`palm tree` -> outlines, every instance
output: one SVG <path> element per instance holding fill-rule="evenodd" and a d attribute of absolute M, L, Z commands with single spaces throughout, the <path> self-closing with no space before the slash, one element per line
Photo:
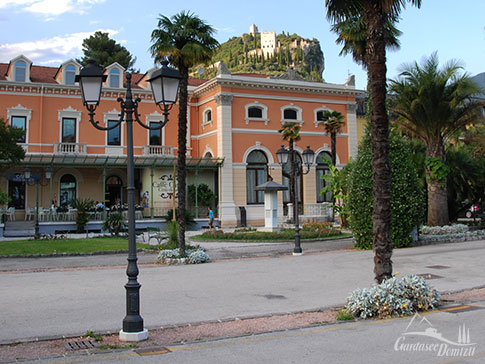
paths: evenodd
<path fill-rule="evenodd" d="M 324 125 L 326 132 L 330 134 L 331 138 L 331 142 L 332 162 L 333 166 L 336 166 L 336 135 L 340 132 L 341 128 L 345 125 L 344 119 L 344 115 L 336 111 L 332 111 L 326 110 L 322 112 L 322 119 L 319 123 Z"/>
<path fill-rule="evenodd" d="M 213 36 L 215 32 L 214 28 L 207 24 L 193 13 L 183 11 L 169 18 L 162 15 L 158 18 L 158 28 L 154 30 L 151 35 L 152 46 L 150 50 L 157 63 L 166 59 L 179 70 L 182 77 L 180 83 L 178 129 L 177 177 L 178 207 L 179 245 L 181 256 L 185 255 L 186 177 L 186 153 L 188 78 L 189 68 L 197 64 L 206 62 L 210 60 L 214 50 L 219 44 Z"/>
<path fill-rule="evenodd" d="M 365 62 L 368 72 L 368 89 L 371 101 L 371 133 L 373 184 L 373 233 L 374 265 L 375 278 L 380 284 L 384 279 L 392 277 L 392 263 L 391 259 L 393 244 L 390 238 L 391 220 L 391 189 L 389 147 L 389 122 L 386 109 L 386 46 L 385 27 L 386 21 L 396 19 L 407 2 L 419 7 L 422 0 L 324 0 L 327 8 L 327 17 L 336 23 L 352 17 L 363 15 L 366 26 L 366 43 Z"/>
<path fill-rule="evenodd" d="M 294 196 L 295 186 L 295 163 L 294 142 L 301 139 L 299 132 L 300 133 L 301 126 L 297 123 L 293 122 L 285 122 L 282 127 L 278 132 L 282 134 L 282 140 L 289 142 L 289 158 L 290 172 L 289 176 L 290 180 L 290 184 L 289 188 L 290 192 L 290 201 L 294 202 L 296 196 Z M 293 219 L 298 212 L 296 209 L 296 205 L 297 204 L 293 203 Z M 283 170 L 283 176 L 285 173 Z"/>
<path fill-rule="evenodd" d="M 365 70 L 367 68 L 365 60 L 366 46 L 366 23 L 363 16 L 359 14 L 344 19 L 332 25 L 331 30 L 338 35 L 336 43 L 343 46 L 339 54 L 341 56 L 351 54 L 356 63 L 362 65 Z M 400 43 L 398 39 L 402 32 L 393 25 L 397 22 L 397 19 L 391 17 L 386 19 L 384 27 L 385 35 L 386 49 L 391 50 L 396 50 L 400 48 Z"/>
<path fill-rule="evenodd" d="M 434 226 L 446 225 L 449 221 L 447 194 L 447 175 L 450 168 L 446 165 L 445 150 L 445 144 L 459 129 L 468 124 L 478 120 L 481 116 L 479 112 L 483 104 L 472 97 L 481 92 L 467 74 L 458 74 L 462 68 L 458 62 L 450 61 L 440 70 L 436 51 L 420 65 L 416 63 L 404 66 L 398 80 L 392 80 L 390 88 L 391 94 L 391 110 L 398 115 L 397 121 L 404 129 L 425 142 L 426 146 L 426 154 L 425 163 L 428 194 L 428 224 Z"/>

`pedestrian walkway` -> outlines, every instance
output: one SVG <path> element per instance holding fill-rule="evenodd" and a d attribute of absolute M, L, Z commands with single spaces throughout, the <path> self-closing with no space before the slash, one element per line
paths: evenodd
<path fill-rule="evenodd" d="M 141 286 L 141 314 L 148 329 L 173 325 L 310 310 L 343 305 L 347 296 L 356 288 L 368 287 L 373 284 L 373 252 L 346 250 L 310 253 L 299 256 L 284 254 L 273 257 L 262 257 L 255 259 L 236 259 L 220 260 L 209 264 L 178 266 L 140 266 L 139 279 Z M 42 272 L 2 272 L 2 287 L 8 294 L 0 295 L 0 305 L 3 309 L 0 318 L 0 343 L 39 338 L 81 335 L 90 330 L 98 332 L 117 332 L 125 315 L 125 305 L 126 263 L 122 266 L 87 269 L 73 269 Z M 433 279 L 429 281 L 441 291 L 453 291 L 482 286 L 485 279 L 483 264 L 485 257 L 485 241 L 478 241 L 428 246 L 395 250 L 393 255 L 394 269 L 399 275 L 414 274 L 433 274 Z"/>

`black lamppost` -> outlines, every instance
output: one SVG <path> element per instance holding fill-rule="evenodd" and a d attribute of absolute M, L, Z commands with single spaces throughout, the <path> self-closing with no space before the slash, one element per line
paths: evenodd
<path fill-rule="evenodd" d="M 30 168 L 26 167 L 24 171 L 25 182 L 29 185 L 33 186 L 34 184 L 36 187 L 36 200 L 35 223 L 35 228 L 34 239 L 40 239 L 39 222 L 39 185 L 44 187 L 48 185 L 50 178 L 51 180 L 52 171 L 50 167 L 47 167 L 45 171 L 45 182 L 42 181 L 44 177 L 41 173 L 37 174 L 31 174 Z"/>
<path fill-rule="evenodd" d="M 293 150 L 293 169 L 295 184 L 294 182 L 293 201 L 295 208 L 294 220 L 295 224 L 295 245 L 293 255 L 302 255 L 302 250 L 300 240 L 300 236 L 298 204 L 298 198 L 296 178 L 297 176 L 304 175 L 309 173 L 311 164 L 313 163 L 314 157 L 314 153 L 308 145 L 306 149 L 302 154 L 304 163 L 307 167 L 307 171 L 303 173 L 303 167 L 297 163 L 296 152 L 297 151 Z M 288 161 L 289 157 L 289 151 L 282 145 L 280 149 L 276 153 L 279 164 L 283 167 Z M 285 175 L 285 172 L 282 173 Z"/>
<path fill-rule="evenodd" d="M 95 112 L 100 100 L 102 85 L 107 77 L 100 68 L 94 64 L 94 60 L 90 59 L 87 66 L 82 69 L 75 79 L 80 85 L 83 102 L 88 111 L 91 124 L 97 129 L 105 131 L 116 128 L 125 120 L 127 135 L 127 172 L 128 182 L 127 191 L 128 213 L 128 235 L 129 241 L 128 264 L 126 272 L 128 279 L 126 286 L 126 316 L 123 321 L 123 327 L 120 333 L 120 339 L 126 341 L 140 341 L 148 338 L 148 331 L 144 329 L 143 320 L 139 312 L 139 291 L 141 286 L 137 280 L 138 272 L 136 250 L 135 209 L 134 165 L 133 148 L 133 122 L 135 121 L 143 127 L 152 130 L 161 129 L 168 122 L 168 112 L 176 101 L 181 77 L 176 69 L 167 67 L 168 62 L 163 62 L 162 68 L 154 72 L 149 80 L 155 102 L 163 112 L 164 120 L 153 126 L 146 125 L 139 119 L 138 104 L 142 100 L 139 98 L 133 99 L 131 88 L 131 73 L 126 73 L 126 80 L 127 84 L 126 99 L 118 98 L 121 108 L 120 118 L 115 125 L 108 127 L 101 127 L 98 121 L 94 120 Z"/>

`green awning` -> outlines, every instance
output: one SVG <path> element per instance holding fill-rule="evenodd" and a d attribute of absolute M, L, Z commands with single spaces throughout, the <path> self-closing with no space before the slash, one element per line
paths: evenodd
<path fill-rule="evenodd" d="M 60 166 L 83 167 L 126 167 L 127 163 L 127 155 L 122 155 L 117 156 L 111 155 L 94 155 L 90 154 L 86 155 L 50 154 L 27 154 L 24 159 L 19 164 L 29 166 Z M 136 155 L 134 159 L 135 168 L 152 167 L 172 167 L 177 164 L 177 158 L 173 156 L 157 155 Z M 186 157 L 186 164 L 188 169 L 216 169 L 223 164 L 224 158 L 200 158 Z M 0 164 L 7 164 L 3 161 L 0 161 Z"/>

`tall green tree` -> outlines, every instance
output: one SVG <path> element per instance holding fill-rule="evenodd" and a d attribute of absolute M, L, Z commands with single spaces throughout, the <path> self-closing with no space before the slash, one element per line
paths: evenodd
<path fill-rule="evenodd" d="M 388 20 L 397 18 L 403 8 L 408 2 L 419 7 L 422 0 L 324 0 L 327 8 L 327 17 L 334 22 L 339 22 L 362 14 L 366 25 L 366 47 L 365 60 L 368 72 L 368 90 L 371 101 L 371 137 L 373 181 L 373 232 L 374 268 L 375 278 L 379 283 L 392 276 L 392 264 L 391 260 L 393 245 L 390 235 L 391 227 L 391 185 L 389 151 L 389 122 L 386 107 L 386 50 L 385 25 Z"/>
<path fill-rule="evenodd" d="M 219 45 L 214 36 L 216 30 L 193 13 L 183 11 L 169 18 L 162 15 L 158 18 L 158 26 L 152 33 L 151 38 L 152 44 L 150 50 L 157 63 L 166 59 L 179 70 L 182 77 L 180 84 L 179 95 L 178 138 L 177 171 L 178 205 L 179 245 L 181 255 L 185 255 L 186 199 L 186 152 L 187 118 L 188 76 L 190 67 L 202 63 L 206 63 L 211 60 L 214 49 Z"/>
<path fill-rule="evenodd" d="M 417 62 L 404 66 L 398 80 L 391 80 L 391 110 L 398 115 L 397 122 L 409 132 L 422 140 L 426 143 L 426 157 L 425 161 L 428 198 L 428 225 L 439 226 L 447 224 L 449 220 L 447 193 L 447 177 L 450 170 L 446 163 L 445 144 L 461 128 L 466 124 L 475 122 L 481 118 L 480 110 L 483 104 L 472 97 L 480 92 L 479 88 L 467 74 L 460 74 L 462 68 L 457 61 L 450 61 L 440 69 L 436 51 L 420 65 Z"/>
<path fill-rule="evenodd" d="M 289 142 L 289 158 L 288 162 L 290 166 L 290 174 L 285 177 L 289 177 L 290 183 L 290 201 L 295 201 L 295 197 L 294 193 L 295 189 L 295 163 L 294 142 L 295 142 L 301 139 L 300 134 L 300 130 L 301 128 L 299 124 L 294 122 L 285 122 L 282 127 L 278 132 L 282 134 L 282 140 Z M 298 212 L 296 209 L 296 204 L 293 203 L 293 219 Z M 285 173 L 283 170 L 283 176 Z"/>
<path fill-rule="evenodd" d="M 366 23 L 363 16 L 359 14 L 360 15 L 354 15 L 337 22 L 331 26 L 331 30 L 337 34 L 338 36 L 336 43 L 343 46 L 339 54 L 340 56 L 351 55 L 356 63 L 362 65 L 365 70 L 367 67 L 365 59 L 367 41 L 366 43 L 366 34 L 367 32 Z M 400 43 L 398 39 L 402 32 L 394 25 L 397 19 L 390 17 L 386 19 L 384 27 L 386 48 L 388 50 L 396 50 L 400 48 Z"/>
<path fill-rule="evenodd" d="M 325 110 L 323 113 L 322 121 L 320 122 L 324 127 L 327 133 L 329 133 L 331 137 L 331 144 L 332 162 L 333 166 L 336 166 L 336 135 L 342 128 L 345 124 L 344 119 L 344 115 L 337 111 L 333 111 Z"/>
<path fill-rule="evenodd" d="M 134 69 L 133 67 L 136 59 L 126 48 L 118 43 L 114 40 L 109 38 L 109 34 L 101 31 L 97 31 L 88 38 L 84 39 L 82 44 L 84 56 L 78 60 L 81 64 L 86 65 L 89 58 L 93 58 L 98 65 L 103 69 L 113 63 L 117 62 L 127 70 L 132 72 Z"/>
<path fill-rule="evenodd" d="M 24 130 L 7 125 L 1 117 L 0 120 L 0 161 L 2 161 L 2 166 L 1 171 L 15 164 L 18 164 L 25 156 L 25 150 L 18 144 L 19 140 L 26 134 Z M 8 204 L 8 194 L 4 191 L 0 190 L 0 205 Z"/>

